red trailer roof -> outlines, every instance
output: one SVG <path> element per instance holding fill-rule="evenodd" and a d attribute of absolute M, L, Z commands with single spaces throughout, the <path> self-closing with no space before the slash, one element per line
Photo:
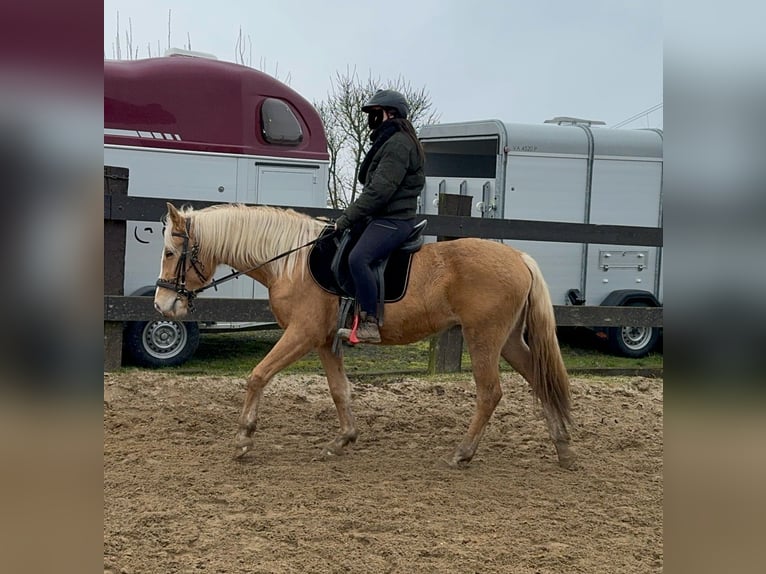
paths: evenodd
<path fill-rule="evenodd" d="M 166 57 L 129 61 L 104 61 L 104 113 L 105 143 L 155 148 L 168 148 L 184 150 L 324 160 L 328 159 L 326 138 L 321 120 L 314 107 L 294 90 L 265 73 L 245 66 L 204 58 L 176 55 Z M 284 137 L 270 133 L 273 129 L 280 130 Z"/>

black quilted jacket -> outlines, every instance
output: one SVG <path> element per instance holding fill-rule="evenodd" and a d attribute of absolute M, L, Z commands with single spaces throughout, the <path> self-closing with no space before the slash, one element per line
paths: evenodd
<path fill-rule="evenodd" d="M 416 145 L 408 135 L 400 131 L 392 135 L 381 147 L 371 161 L 363 191 L 336 221 L 338 229 L 342 230 L 370 218 L 381 218 L 404 219 L 415 217 L 417 210 L 417 199 L 423 189 L 425 182 L 423 163 L 420 159 Z"/>

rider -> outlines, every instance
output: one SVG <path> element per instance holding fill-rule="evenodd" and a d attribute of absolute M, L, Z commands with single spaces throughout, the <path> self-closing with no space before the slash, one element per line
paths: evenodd
<path fill-rule="evenodd" d="M 378 298 L 377 283 L 371 267 L 372 263 L 385 258 L 408 237 L 416 222 L 417 200 L 425 184 L 424 165 L 425 154 L 412 124 L 408 119 L 409 107 L 404 96 L 395 90 L 378 90 L 361 109 L 367 114 L 372 144 L 359 169 L 359 181 L 363 186 L 362 193 L 346 209 L 334 224 L 338 232 L 357 225 L 365 229 L 349 255 L 349 265 L 360 309 L 360 320 L 357 335 L 360 342 L 373 343 L 380 342 L 377 304 Z M 338 334 L 343 338 L 348 338 L 350 331 L 342 328 Z"/>

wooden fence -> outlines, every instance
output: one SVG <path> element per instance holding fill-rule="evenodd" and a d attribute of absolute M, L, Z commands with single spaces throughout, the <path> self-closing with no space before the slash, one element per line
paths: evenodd
<path fill-rule="evenodd" d="M 158 221 L 166 212 L 166 199 L 127 196 L 129 174 L 126 168 L 104 166 L 104 369 L 111 370 L 120 367 L 122 355 L 122 331 L 124 321 L 146 321 L 159 319 L 151 297 L 130 297 L 123 294 L 126 227 L 127 220 Z M 646 246 L 662 246 L 662 228 L 515 220 L 487 219 L 447 215 L 425 215 L 428 234 L 448 238 L 471 237 L 503 239 Z M 557 324 L 561 326 L 611 326 L 628 325 L 661 327 L 663 314 L 661 308 L 583 306 L 554 306 Z M 195 301 L 194 321 L 270 322 L 274 320 L 266 300 L 201 298 Z M 295 210 L 314 216 L 338 217 L 340 210 L 290 206 Z M 184 200 L 176 202 L 191 205 L 198 209 L 218 203 Z M 454 356 L 454 348 L 445 347 L 441 357 Z"/>

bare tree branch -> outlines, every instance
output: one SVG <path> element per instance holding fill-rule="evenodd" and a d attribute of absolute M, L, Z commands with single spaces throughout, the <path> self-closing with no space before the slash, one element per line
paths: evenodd
<path fill-rule="evenodd" d="M 337 208 L 343 208 L 347 206 L 342 190 L 344 189 L 340 170 L 339 161 L 343 147 L 346 143 L 348 138 L 342 130 L 338 129 L 339 123 L 338 115 L 333 114 L 327 103 L 321 102 L 314 104 L 325 127 L 330 162 L 328 170 L 328 202 L 330 206 Z"/>
<path fill-rule="evenodd" d="M 116 41 L 116 59 L 121 60 L 122 58 L 120 42 L 120 30 L 119 11 L 117 11 L 117 18 Z"/>
<path fill-rule="evenodd" d="M 242 33 L 242 28 L 240 25 L 237 39 L 235 45 L 235 62 L 244 65 L 244 45 Z"/>
<path fill-rule="evenodd" d="M 128 30 L 125 31 L 126 41 L 126 46 L 127 56 L 129 60 L 134 59 L 133 54 L 132 24 L 132 20 L 133 19 L 129 18 L 129 23 Z"/>
<path fill-rule="evenodd" d="M 367 116 L 361 109 L 365 102 L 379 89 L 394 89 L 402 93 L 410 105 L 410 120 L 416 128 L 438 121 L 439 115 L 435 110 L 429 94 L 424 87 L 416 89 L 401 76 L 392 81 L 383 81 L 370 75 L 365 82 L 361 81 L 355 69 L 347 68 L 345 72 L 337 72 L 331 80 L 331 88 L 325 101 L 315 104 L 324 123 L 330 157 L 330 175 L 328 183 L 328 192 L 332 208 L 343 208 L 353 201 L 361 190 L 361 185 L 358 181 L 359 169 L 370 143 Z"/>

